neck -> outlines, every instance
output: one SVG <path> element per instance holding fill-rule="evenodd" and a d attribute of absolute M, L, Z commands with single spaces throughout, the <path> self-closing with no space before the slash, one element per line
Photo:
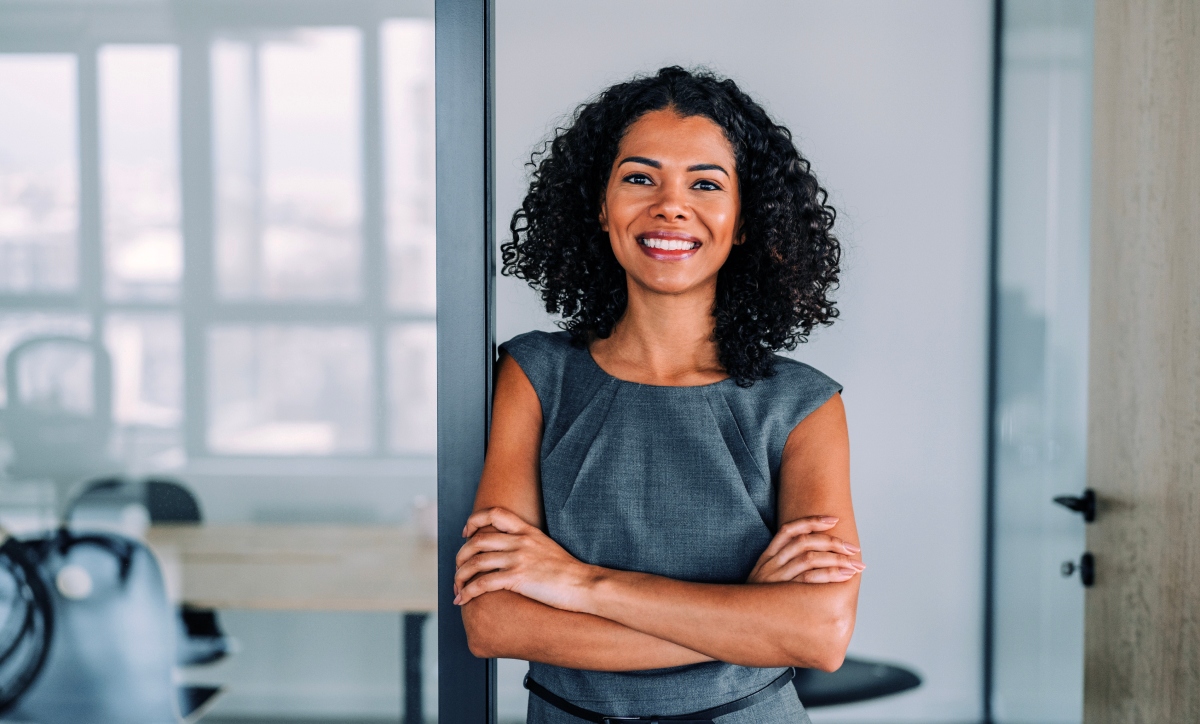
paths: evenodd
<path fill-rule="evenodd" d="M 715 281 L 707 288 L 676 295 L 657 294 L 630 284 L 626 311 L 608 339 L 596 341 L 592 346 L 593 356 L 604 369 L 618 378 L 649 384 L 674 386 L 708 384 L 728 377 L 718 361 L 718 349 L 714 337 L 715 320 L 712 315 L 715 292 Z"/>

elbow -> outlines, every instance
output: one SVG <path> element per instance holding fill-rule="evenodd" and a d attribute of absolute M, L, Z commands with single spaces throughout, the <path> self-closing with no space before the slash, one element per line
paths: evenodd
<path fill-rule="evenodd" d="M 831 673 L 839 669 L 843 664 L 856 621 L 852 611 L 844 611 L 831 616 L 820 629 L 815 639 L 810 639 L 806 650 L 793 657 L 796 666 L 815 669 Z"/>
<path fill-rule="evenodd" d="M 496 634 L 503 629 L 497 625 L 495 608 L 488 599 L 490 594 L 485 594 L 464 605 L 461 609 L 464 626 L 466 631 L 468 647 L 471 653 L 478 658 L 495 658 L 504 656 L 500 651 L 502 645 Z"/>

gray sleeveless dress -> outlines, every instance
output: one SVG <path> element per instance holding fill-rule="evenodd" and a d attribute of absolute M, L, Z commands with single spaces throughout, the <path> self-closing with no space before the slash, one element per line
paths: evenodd
<path fill-rule="evenodd" d="M 616 379 L 599 368 L 587 350 L 571 346 L 567 333 L 530 332 L 501 345 L 527 375 L 540 400 L 544 423 L 539 465 L 547 534 L 580 561 L 609 568 L 644 572 L 692 582 L 743 583 L 777 528 L 776 496 L 781 455 L 789 432 L 802 420 L 842 388 L 813 367 L 777 356 L 774 375 L 743 389 L 729 379 L 704 386 L 680 387 L 645 385 Z M 622 673 L 577 670 L 532 662 L 529 676 L 551 691 L 587 709 L 614 716 L 678 715 L 717 706 L 757 691 L 783 673 L 783 668 L 753 668 L 718 662 Z M 717 719 L 720 724 L 810 722 L 792 687 L 788 686 L 766 701 Z M 581 721 L 530 695 L 528 724 L 576 724 Z"/>

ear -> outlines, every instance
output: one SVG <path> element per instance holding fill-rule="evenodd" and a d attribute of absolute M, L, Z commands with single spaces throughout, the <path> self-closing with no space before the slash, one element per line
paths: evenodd
<path fill-rule="evenodd" d="M 745 241 L 745 234 L 741 219 L 739 219 L 734 235 L 733 245 L 742 245 Z"/>
<path fill-rule="evenodd" d="M 603 231 L 608 232 L 608 227 L 607 214 L 606 201 L 602 201 L 598 219 Z"/>

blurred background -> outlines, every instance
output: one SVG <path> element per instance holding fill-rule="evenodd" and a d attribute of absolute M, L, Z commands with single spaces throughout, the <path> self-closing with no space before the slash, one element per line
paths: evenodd
<path fill-rule="evenodd" d="M 17 532 L 47 526 L 87 482 L 116 476 L 135 484 L 151 476 L 181 483 L 198 499 L 206 526 L 388 528 L 417 519 L 436 497 L 433 11 L 430 2 L 149 2 L 0 3 L 0 359 L 8 359 L 0 445 L 0 523 Z M 288 609 L 221 610 L 219 621 L 238 653 L 183 675 L 228 687 L 206 720 L 396 720 L 402 707 L 402 614 L 388 611 L 300 610 L 293 600 Z M 32 445 L 18 432 L 36 425 L 90 425 L 102 443 Z M 427 714 L 436 715 L 436 646 L 425 648 Z M 315 584 L 309 609 L 320 609 Z"/>
<path fill-rule="evenodd" d="M 433 0 L 139 0 L 135 2 L 0 0 L 0 360 L 0 524 L 33 537 L 71 511 L 78 525 L 144 537 L 158 555 L 172 607 L 209 603 L 228 651 L 209 663 L 180 662 L 176 680 L 219 688 L 204 722 L 370 722 L 436 716 L 437 660 L 429 521 L 436 518 Z M 1082 715 L 1083 588 L 1061 568 L 1083 551 L 1083 525 L 1049 499 L 1084 488 L 1092 4 L 1087 0 L 764 0 L 735 4 L 704 0 L 577 2 L 499 0 L 495 12 L 495 214 L 501 230 L 524 193 L 529 152 L 584 100 L 613 82 L 669 64 L 702 65 L 734 78 L 788 128 L 830 192 L 846 252 L 838 322 L 792 354 L 843 383 L 852 436 L 855 501 L 867 563 L 851 655 L 900 665 L 920 675 L 922 686 L 889 699 L 812 711 L 813 722 L 982 722 L 986 700 L 997 722 L 1079 722 Z M 502 277 L 496 289 L 497 340 L 555 325 L 523 283 Z M 177 484 L 196 501 L 206 538 L 181 534 L 156 510 L 147 481 Z M 501 661 L 496 685 L 500 722 L 524 721 L 523 662 Z M 359 579 L 333 582 L 359 597 L 326 596 L 322 579 L 346 567 L 296 542 L 316 538 L 362 565 Z M 255 578 L 282 566 L 310 585 L 276 597 Z M 370 588 L 369 580 L 400 558 L 416 573 L 386 592 Z"/>

